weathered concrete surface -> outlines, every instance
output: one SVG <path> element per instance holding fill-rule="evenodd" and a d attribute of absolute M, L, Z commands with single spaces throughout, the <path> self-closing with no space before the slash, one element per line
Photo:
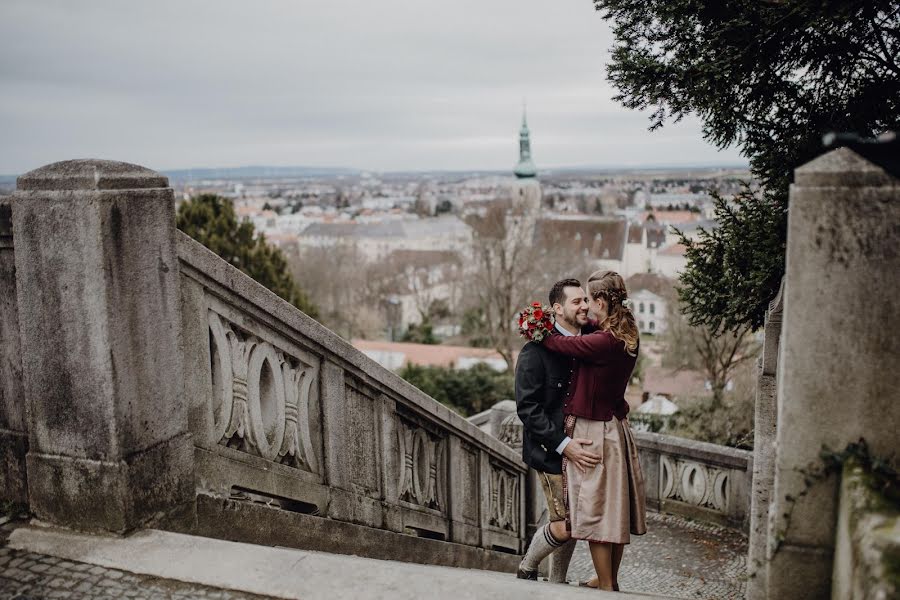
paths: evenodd
<path fill-rule="evenodd" d="M 618 594 L 555 584 L 520 581 L 512 574 L 419 565 L 229 542 L 147 529 L 125 538 L 93 536 L 43 528 L 29 527 L 15 530 L 9 540 L 10 548 L 153 577 L 286 599 L 329 600 L 339 598 L 415 600 L 429 598 L 450 600 L 512 598 L 524 600 L 552 600 L 570 598 L 619 598 Z M 629 594 L 629 599 L 660 598 L 641 594 Z"/>
<path fill-rule="evenodd" d="M 12 198 L 17 298 L 24 387 L 29 417 L 28 487 L 31 510 L 45 520 L 80 528 L 124 531 L 189 500 L 192 490 L 192 449 L 187 427 L 187 411 L 180 395 L 179 323 L 180 315 L 178 264 L 175 248 L 174 200 L 165 178 L 148 169 L 124 163 L 84 160 L 55 163 L 23 175 Z"/>
<path fill-rule="evenodd" d="M 829 597 L 837 519 L 838 477 L 810 480 L 809 474 L 822 467 L 820 455 L 823 446 L 837 452 L 864 436 L 873 455 L 893 461 L 897 467 L 897 425 L 900 421 L 900 390 L 891 376 L 900 362 L 900 304 L 896 296 L 900 278 L 900 181 L 847 148 L 832 151 L 797 169 L 790 199 L 782 340 L 778 368 L 778 422 L 775 482 L 770 511 L 767 598 Z"/>
<path fill-rule="evenodd" d="M 11 206 L 7 198 L 0 201 L 0 500 L 23 504 L 27 502 L 26 454 L 28 446 L 24 394 L 22 382 L 21 355 L 19 337 Z"/>
<path fill-rule="evenodd" d="M 874 487 L 875 478 L 868 474 L 857 461 L 852 460 L 845 464 L 842 477 L 832 589 L 832 597 L 836 600 L 854 600 L 896 598 L 900 593 L 900 506 Z"/>

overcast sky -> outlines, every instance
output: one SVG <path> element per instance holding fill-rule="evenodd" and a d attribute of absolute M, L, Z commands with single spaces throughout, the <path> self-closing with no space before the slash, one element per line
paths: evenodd
<path fill-rule="evenodd" d="M 16 174 L 56 160 L 87 157 L 110 158 L 162 169 L 212 166 L 269 165 L 343 166 L 377 170 L 459 169 L 511 169 L 516 160 L 522 101 L 527 100 L 533 152 L 537 167 L 744 163 L 735 149 L 719 152 L 704 141 L 695 119 L 648 133 L 646 115 L 622 108 L 611 99 L 615 92 L 604 79 L 612 38 L 610 29 L 588 0 L 286 0 L 2 1 L 0 6 L 0 173 Z"/>

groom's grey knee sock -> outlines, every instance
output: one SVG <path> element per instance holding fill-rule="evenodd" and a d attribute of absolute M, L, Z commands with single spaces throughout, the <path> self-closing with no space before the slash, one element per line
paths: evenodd
<path fill-rule="evenodd" d="M 552 534 L 550 530 L 550 525 L 549 523 L 538 529 L 532 539 L 525 556 L 520 564 L 520 569 L 528 571 L 536 571 L 541 561 L 556 550 L 565 543 L 558 541 Z"/>
<path fill-rule="evenodd" d="M 575 547 L 577 540 L 571 538 L 550 555 L 550 568 L 549 581 L 555 583 L 564 583 L 567 581 L 566 577 L 568 569 Z"/>

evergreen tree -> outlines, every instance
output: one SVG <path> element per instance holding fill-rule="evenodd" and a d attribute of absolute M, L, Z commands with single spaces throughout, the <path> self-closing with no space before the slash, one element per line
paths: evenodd
<path fill-rule="evenodd" d="M 513 375 L 508 372 L 499 372 L 485 364 L 479 363 L 468 369 L 455 369 L 450 367 L 432 366 L 424 366 L 409 364 L 398 372 L 401 377 L 438 401 L 466 417 L 487 409 L 499 401 L 514 398 L 514 386 Z"/>
<path fill-rule="evenodd" d="M 253 224 L 247 221 L 239 221 L 231 200 L 212 194 L 201 194 L 181 204 L 178 210 L 177 219 L 178 228 L 279 296 L 314 318 L 318 318 L 318 311 L 291 276 L 285 256 L 280 249 L 267 243 L 263 234 L 257 235 Z"/>
<path fill-rule="evenodd" d="M 716 205 L 721 229 L 706 234 L 698 244 L 683 240 L 689 248 L 687 273 L 680 293 L 692 323 L 735 332 L 745 325 L 758 328 L 783 274 L 788 188 L 794 169 L 822 153 L 822 135 L 833 130 L 871 136 L 900 127 L 900 8 L 894 0 L 772 0 L 595 0 L 595 7 L 614 24 L 615 43 L 607 77 L 620 92 L 615 98 L 631 109 L 651 110 L 651 130 L 691 114 L 701 118 L 704 138 L 721 148 L 736 145 L 749 160 L 753 174 L 763 184 L 763 192 L 744 191 L 733 206 Z M 757 237 L 736 237 L 753 231 Z"/>

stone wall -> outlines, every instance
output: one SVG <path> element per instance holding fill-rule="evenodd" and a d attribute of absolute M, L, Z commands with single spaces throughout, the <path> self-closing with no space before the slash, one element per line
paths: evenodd
<path fill-rule="evenodd" d="M 0 470 L 3 499 L 26 500 L 39 519 L 79 529 L 124 532 L 149 525 L 230 539 L 448 565 L 512 570 L 525 542 L 525 469 L 516 453 L 362 354 L 337 336 L 174 228 L 174 198 L 165 178 L 140 166 L 104 161 L 64 161 L 23 175 L 9 208 L 0 207 L 0 325 L 4 355 L 0 404 Z M 21 378 L 13 359 L 22 355 Z"/>
<path fill-rule="evenodd" d="M 777 428 L 774 457 L 774 484 L 771 492 L 766 533 L 752 531 L 751 548 L 766 540 L 764 584 L 766 598 L 830 597 L 832 576 L 840 556 L 835 554 L 840 476 L 818 476 L 823 470 L 822 451 L 839 452 L 864 437 L 871 453 L 898 468 L 897 429 L 900 418 L 900 390 L 891 376 L 900 362 L 900 303 L 897 299 L 900 270 L 900 170 L 897 140 L 890 144 L 835 149 L 797 169 L 790 193 L 783 320 L 777 368 Z"/>
<path fill-rule="evenodd" d="M 7 198 L 0 201 L 0 501 L 21 504 L 27 503 L 27 484 L 25 458 L 27 451 L 27 431 L 21 365 L 21 353 L 19 339 L 14 256 L 12 231 L 11 208 Z"/>
<path fill-rule="evenodd" d="M 659 511 L 742 528 L 748 525 L 750 506 L 750 491 L 753 461 L 751 452 L 667 435 L 645 432 L 634 432 L 644 476 L 648 508 Z"/>

